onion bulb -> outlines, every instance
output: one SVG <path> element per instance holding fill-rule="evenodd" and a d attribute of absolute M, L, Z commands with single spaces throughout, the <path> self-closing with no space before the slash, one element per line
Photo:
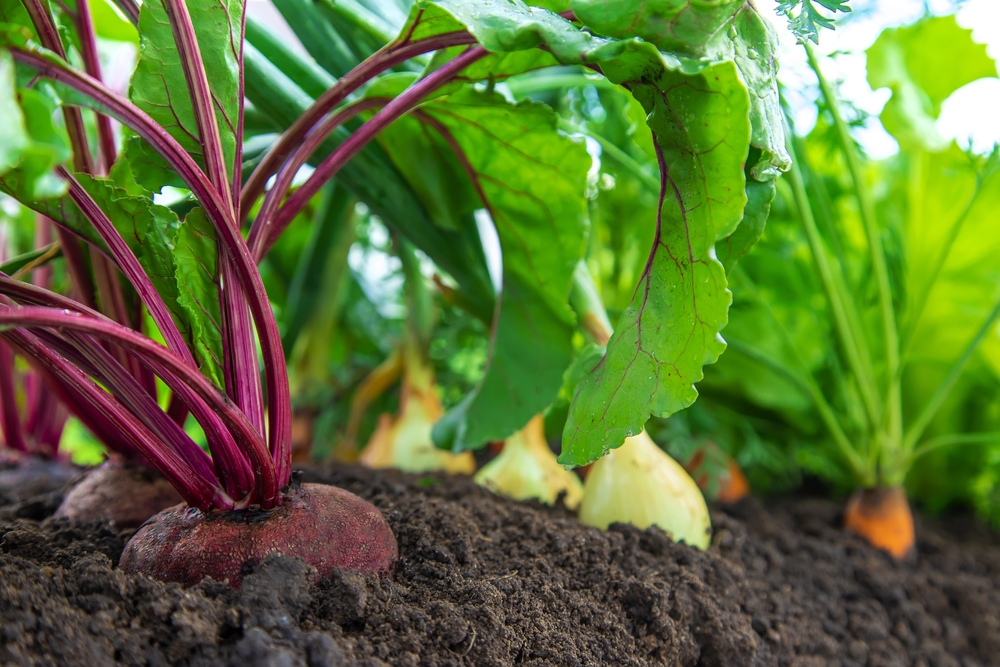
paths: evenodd
<path fill-rule="evenodd" d="M 578 508 L 583 492 L 583 486 L 578 475 L 560 466 L 544 437 L 544 421 L 542 415 L 535 415 L 524 428 L 507 438 L 499 455 L 479 470 L 475 477 L 476 482 L 496 493 L 518 500 L 535 499 L 549 505 L 555 504 L 561 492 L 565 492 L 563 503 L 571 510 Z"/>
<path fill-rule="evenodd" d="M 711 526 L 707 505 L 699 488 L 684 468 L 657 446 L 644 431 L 626 439 L 622 446 L 612 450 L 592 466 L 586 480 L 579 516 L 581 523 L 603 529 L 616 522 L 629 523 L 643 529 L 655 525 L 667 533 L 676 541 L 701 549 L 706 549 L 710 543 Z"/>
<path fill-rule="evenodd" d="M 410 473 L 442 472 L 471 475 L 475 470 L 475 461 L 471 452 L 455 454 L 437 448 L 432 441 L 431 432 L 434 423 L 443 416 L 444 410 L 437 393 L 437 388 L 432 367 L 418 352 L 408 345 L 404 350 L 404 371 L 399 408 L 396 415 L 381 414 L 375 431 L 359 457 L 360 463 L 371 468 L 393 468 Z"/>

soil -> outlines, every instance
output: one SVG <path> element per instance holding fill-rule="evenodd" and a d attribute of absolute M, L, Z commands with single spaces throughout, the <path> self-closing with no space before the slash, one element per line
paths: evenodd
<path fill-rule="evenodd" d="M 51 516 L 62 498 L 59 490 L 0 502 L 0 665 L 276 665 L 285 666 L 394 665 L 457 666 L 527 665 L 878 666 L 964 667 L 1000 665 L 1000 539 L 970 519 L 917 520 L 918 557 L 900 564 L 837 528 L 839 505 L 815 499 L 745 500 L 734 508 L 713 510 L 714 542 L 706 554 L 674 543 L 659 530 L 614 526 L 607 533 L 580 526 L 568 511 L 499 499 L 461 478 L 406 475 L 343 466 L 308 470 L 305 480 L 335 483 L 371 501 L 385 513 L 397 537 L 402 558 L 392 579 L 339 573 L 314 585 L 303 561 L 271 554 L 246 576 L 240 591 L 210 580 L 189 589 L 123 573 L 115 566 L 131 531 L 119 532 L 106 523 L 84 525 Z"/>

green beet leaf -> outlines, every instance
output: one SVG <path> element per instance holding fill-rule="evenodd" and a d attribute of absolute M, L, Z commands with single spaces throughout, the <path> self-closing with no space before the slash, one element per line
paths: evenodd
<path fill-rule="evenodd" d="M 663 54 L 650 43 L 629 39 L 619 41 L 597 37 L 548 12 L 513 2 L 498 4 L 497 8 L 446 1 L 415 5 L 409 26 L 415 38 L 467 28 L 487 50 L 501 53 L 543 46 L 555 61 L 565 64 L 598 63 L 609 80 L 629 88 L 643 106 L 667 159 L 667 187 L 656 242 L 630 308 L 623 315 L 605 357 L 576 391 L 564 435 L 564 464 L 587 464 L 641 429 L 650 414 L 666 416 L 690 404 L 697 394 L 692 385 L 701 378 L 703 364 L 713 362 L 725 347 L 718 335 L 725 323 L 729 299 L 723 269 L 714 256 L 714 243 L 732 236 L 742 219 L 748 200 L 743 167 L 753 142 L 760 158 L 749 167 L 753 179 L 768 180 L 787 167 L 774 72 L 775 35 L 749 4 L 735 2 L 705 10 L 696 25 L 684 19 L 680 37 L 662 38 L 657 44 L 677 51 Z M 574 8 L 593 31 L 616 37 L 652 37 L 652 33 L 610 27 L 632 7 L 626 2 L 597 7 Z M 753 194 L 750 211 L 759 228 L 769 189 Z M 505 68 L 501 75 L 515 73 L 509 58 L 479 64 Z M 529 52 L 522 64 L 532 67 L 547 63 Z M 758 228 L 737 241 L 745 248 L 760 234 Z M 748 84 L 756 89 L 752 104 L 747 91 Z M 660 2 L 647 10 L 654 13 L 664 8 Z M 486 77 L 470 68 L 464 75 Z"/>
<path fill-rule="evenodd" d="M 747 201 L 739 227 L 730 235 L 716 244 L 716 251 L 718 259 L 726 268 L 727 275 L 732 271 L 738 261 L 748 253 L 751 248 L 755 246 L 763 234 L 765 226 L 776 191 L 775 182 L 771 180 L 765 181 L 757 181 L 748 173 L 746 179 L 746 191 Z"/>
<path fill-rule="evenodd" d="M 665 164 L 663 196 L 654 245 L 632 302 L 620 318 L 604 358 L 576 389 L 564 432 L 561 462 L 568 465 L 586 465 L 640 431 L 650 415 L 665 417 L 691 404 L 698 395 L 693 384 L 701 379 L 703 365 L 716 361 L 726 345 L 718 334 L 725 325 L 730 298 L 723 268 L 715 257 L 714 243 L 731 235 L 742 218 L 746 201 L 743 163 L 750 143 L 749 97 L 733 62 L 722 62 L 692 76 L 664 68 L 654 80 L 645 67 L 617 61 L 604 67 L 611 80 L 628 85 L 647 111 L 649 123 L 663 151 Z"/>
<path fill-rule="evenodd" d="M 470 162 L 499 236 L 503 255 L 503 280 L 499 314 L 493 326 L 491 352 L 486 370 L 477 388 L 434 428 L 435 441 L 459 452 L 508 436 L 551 403 L 561 388 L 563 374 L 572 357 L 573 319 L 567 304 L 574 268 L 583 255 L 588 224 L 586 214 L 586 176 L 591 161 L 583 144 L 559 133 L 554 114 L 545 106 L 529 103 L 512 105 L 496 94 L 481 93 L 467 88 L 423 107 L 423 111 L 447 128 Z"/>
<path fill-rule="evenodd" d="M 613 56 L 628 47 L 625 43 L 600 38 L 578 28 L 567 20 L 547 10 L 529 6 L 520 1 L 490 0 L 472 3 L 459 0 L 437 0 L 414 3 L 408 23 L 400 33 L 414 40 L 464 29 L 469 31 L 491 55 L 472 65 L 463 72 L 463 79 L 471 81 L 486 79 L 498 80 L 527 71 L 558 64 L 576 64 L 599 61 Z M 458 47 L 440 52 L 436 55 L 433 67 L 456 55 L 465 47 Z"/>
<path fill-rule="evenodd" d="M 709 43 L 744 4 L 744 0 L 705 1 L 701 0 L 619 0 L 615 2 L 604 0 L 574 0 L 571 4 L 578 18 L 597 33 L 620 39 L 638 37 L 657 46 L 660 50 L 696 56 L 704 54 Z"/>
<path fill-rule="evenodd" d="M 217 259 L 218 255 L 215 231 L 201 208 L 197 207 L 188 213 L 179 227 L 173 245 L 174 276 L 177 308 L 175 321 L 185 326 L 181 328 L 203 372 L 220 387 L 224 387 L 223 372 L 223 354 Z"/>
<path fill-rule="evenodd" d="M 441 228 L 457 231 L 468 225 L 475 225 L 474 220 L 469 217 L 481 204 L 458 159 L 441 137 L 431 129 L 410 118 L 404 117 L 380 133 L 380 140 L 393 162 L 424 206 L 433 223 Z"/>

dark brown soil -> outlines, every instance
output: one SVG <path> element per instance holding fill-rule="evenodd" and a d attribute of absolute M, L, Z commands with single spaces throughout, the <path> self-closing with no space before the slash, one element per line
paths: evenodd
<path fill-rule="evenodd" d="M 716 536 L 707 554 L 674 544 L 659 531 L 617 527 L 605 533 L 578 525 L 570 513 L 496 499 L 464 479 L 417 477 L 343 467 L 310 471 L 306 480 L 335 482 L 371 501 L 386 514 L 399 541 L 402 560 L 393 579 L 342 574 L 314 586 L 303 562 L 278 556 L 267 557 L 237 591 L 211 581 L 190 589 L 123 574 L 114 566 L 129 535 L 99 524 L 84 526 L 48 517 L 59 503 L 58 492 L 0 505 L 0 665 L 268 665 L 317 667 L 343 665 L 693 665 L 735 667 L 746 665 L 968 667 L 1000 664 L 1000 550 L 994 536 L 968 521 L 918 522 L 919 558 L 899 565 L 836 528 L 838 506 L 822 500 L 789 500 L 766 504 L 752 499 L 731 510 L 713 512 Z"/>

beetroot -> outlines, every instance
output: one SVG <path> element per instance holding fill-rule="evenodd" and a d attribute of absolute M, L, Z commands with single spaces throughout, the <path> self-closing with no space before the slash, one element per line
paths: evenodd
<path fill-rule="evenodd" d="M 267 553 L 276 552 L 302 558 L 316 570 L 315 580 L 326 578 L 337 568 L 365 574 L 391 574 L 398 556 L 397 544 L 388 524 L 377 508 L 353 494 L 335 487 L 313 484 L 304 484 L 287 493 L 282 504 L 273 509 L 205 513 L 187 505 L 179 505 L 162 512 L 143 525 L 127 544 L 120 560 L 120 569 L 129 574 L 141 573 L 165 581 L 191 586 L 208 576 L 239 589 L 243 578 Z"/>
<path fill-rule="evenodd" d="M 109 460 L 92 470 L 67 493 L 55 516 L 68 518 L 75 521 L 108 521 L 120 528 L 133 528 L 139 526 L 152 516 L 165 509 L 182 502 L 181 496 L 161 474 L 142 465 Z"/>
<path fill-rule="evenodd" d="M 65 461 L 36 458 L 10 450 L 0 450 L 0 496 L 15 493 L 22 497 L 44 493 L 60 489 L 70 480 L 80 474 L 80 469 Z"/>

